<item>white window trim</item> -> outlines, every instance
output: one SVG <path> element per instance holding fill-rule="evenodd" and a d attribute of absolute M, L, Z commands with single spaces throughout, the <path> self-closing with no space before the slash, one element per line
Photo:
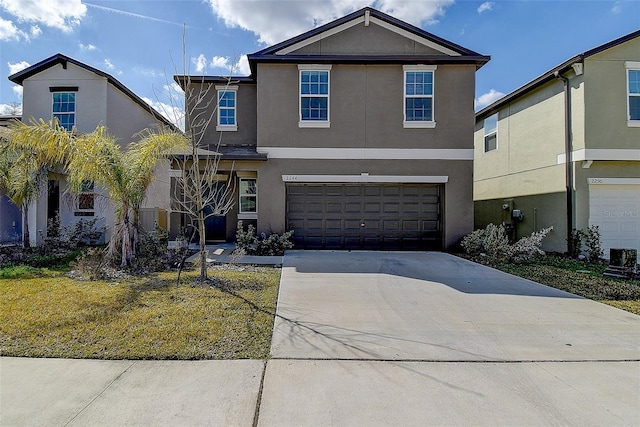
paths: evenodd
<path fill-rule="evenodd" d="M 403 127 L 408 129 L 415 128 L 436 128 L 435 113 L 435 72 L 437 68 L 437 65 L 422 65 L 403 65 L 403 85 L 402 90 L 403 94 L 402 99 Z M 413 71 L 424 72 L 433 72 L 433 90 L 431 95 L 426 96 L 432 98 L 432 120 L 428 121 L 408 121 L 406 117 L 406 101 L 407 97 L 406 92 L 406 80 L 407 72 L 415 72 Z M 419 97 L 425 97 L 424 95 Z"/>
<path fill-rule="evenodd" d="M 299 103 L 298 116 L 299 120 L 298 124 L 299 128 L 330 128 L 330 112 L 331 108 L 330 106 L 331 102 L 330 98 L 331 88 L 331 74 L 332 64 L 298 64 L 299 75 L 298 78 L 298 99 Z M 318 121 L 312 120 L 302 120 L 302 99 L 303 97 L 301 91 L 302 77 L 302 71 L 326 71 L 328 74 L 328 94 L 326 95 L 327 101 L 327 120 Z M 324 94 L 319 96 L 325 96 Z"/>
<path fill-rule="evenodd" d="M 630 103 L 630 96 L 636 96 L 640 97 L 640 94 L 634 94 L 632 95 L 629 91 L 629 71 L 633 70 L 636 71 L 640 71 L 640 62 L 630 61 L 625 61 L 626 85 L 626 89 L 625 87 L 627 110 L 627 127 L 640 127 L 640 120 L 631 120 Z"/>
<path fill-rule="evenodd" d="M 258 211 L 258 196 L 257 177 L 239 177 L 240 182 L 244 180 L 254 180 L 256 183 L 256 194 L 243 194 L 241 191 L 242 186 L 239 182 L 238 201 L 238 208 L 239 212 L 238 215 L 238 219 L 257 219 Z M 255 197 L 256 212 L 242 212 L 242 205 L 241 201 L 242 197 Z"/>
<path fill-rule="evenodd" d="M 486 153 L 490 153 L 498 150 L 498 143 L 499 145 L 497 134 L 498 136 L 498 125 L 499 127 L 498 113 L 493 114 L 493 115 L 489 116 L 483 120 L 484 137 L 483 138 L 483 152 Z M 489 118 L 493 117 L 494 116 L 496 117 L 496 123 L 495 130 L 492 131 L 488 133 L 486 132 L 486 128 L 484 123 L 486 123 L 486 119 Z M 487 150 L 486 147 L 486 138 L 493 135 L 497 136 L 496 137 L 496 144 L 495 148 L 491 150 Z"/>
<path fill-rule="evenodd" d="M 217 90 L 216 94 L 216 98 L 218 105 L 216 106 L 217 110 L 217 122 L 216 131 L 237 131 L 238 127 L 237 125 L 238 121 L 238 99 L 237 95 L 238 87 L 237 85 L 216 85 L 215 88 Z M 224 93 L 226 92 L 234 92 L 235 104 L 234 111 L 235 109 L 235 125 L 220 125 L 220 107 L 219 105 L 220 93 Z"/>

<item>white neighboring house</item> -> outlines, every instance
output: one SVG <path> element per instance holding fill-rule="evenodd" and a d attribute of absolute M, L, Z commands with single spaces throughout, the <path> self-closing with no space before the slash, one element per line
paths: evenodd
<path fill-rule="evenodd" d="M 111 75 L 59 53 L 8 77 L 14 83 L 23 86 L 23 109 L 22 120 L 27 123 L 31 117 L 48 121 L 56 117 L 61 125 L 69 130 L 74 126 L 79 133 L 90 133 L 100 124 L 107 127 L 110 134 L 114 135 L 123 148 L 135 139 L 135 135 L 146 128 L 153 128 L 159 125 L 175 127 L 156 110 Z M 101 189 L 88 185 L 85 193 L 73 200 L 66 196 L 68 187 L 64 174 L 51 172 L 49 176 L 47 188 L 44 188 L 39 199 L 29 210 L 29 227 L 31 244 L 36 245 L 46 231 L 48 220 L 59 214 L 61 226 L 67 226 L 81 219 L 88 220 L 98 218 L 98 224 L 106 226 L 106 239 L 108 239 L 114 222 L 113 208 L 106 202 Z M 149 189 L 142 214 L 143 226 L 154 226 L 154 220 L 166 228 L 166 213 L 170 208 L 168 166 L 163 164 L 157 168 L 155 180 Z"/>

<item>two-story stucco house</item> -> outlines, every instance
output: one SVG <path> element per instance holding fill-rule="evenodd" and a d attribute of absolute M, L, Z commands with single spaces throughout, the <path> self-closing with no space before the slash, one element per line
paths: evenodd
<path fill-rule="evenodd" d="M 233 77 L 227 87 L 227 78 L 190 76 L 191 83 L 215 88 L 218 101 L 217 124 L 208 131 L 209 148 L 223 153 L 219 174 L 226 179 L 238 180 L 235 209 L 209 228 L 207 238 L 233 241 L 238 220 L 255 223 L 259 232 L 295 231 L 294 240 L 297 248 L 442 249 L 453 246 L 473 228 L 472 180 L 475 73 L 490 58 L 438 37 L 371 8 L 364 9 L 248 56 L 252 74 L 248 77 Z M 176 80 L 184 85 L 186 76 L 176 76 Z"/>
<path fill-rule="evenodd" d="M 480 229 L 491 222 L 511 224 L 517 238 L 548 226 L 553 226 L 554 230 L 543 243 L 543 249 L 565 252 L 570 231 L 598 225 L 606 258 L 611 248 L 640 248 L 640 30 L 620 38 L 575 56 L 480 111 L 476 114 L 474 189 L 475 211 L 475 226 Z"/>
<path fill-rule="evenodd" d="M 116 137 L 123 148 L 136 139 L 135 135 L 146 128 L 153 128 L 158 124 L 173 126 L 169 121 L 111 75 L 62 54 L 57 54 L 8 77 L 10 81 L 23 86 L 23 109 L 22 120 L 26 122 L 32 118 L 48 121 L 57 118 L 61 126 L 83 133 L 92 132 L 100 124 L 106 126 L 111 134 Z M 47 221 L 59 215 L 61 225 L 66 226 L 78 220 L 98 218 L 98 224 L 106 226 L 107 239 L 114 221 L 113 207 L 101 197 L 105 193 L 88 182 L 86 193 L 72 200 L 66 196 L 67 185 L 63 174 L 50 172 L 47 185 L 34 207 L 29 209 L 29 226 L 31 243 L 36 244 L 42 233 L 46 233 Z M 149 190 L 144 207 L 168 210 L 170 206 L 169 191 L 168 166 L 158 167 L 158 177 Z"/>

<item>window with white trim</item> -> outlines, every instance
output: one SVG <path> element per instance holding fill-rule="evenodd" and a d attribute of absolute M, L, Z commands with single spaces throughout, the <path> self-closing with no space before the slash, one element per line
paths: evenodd
<path fill-rule="evenodd" d="M 627 71 L 627 96 L 628 116 L 627 118 L 629 126 L 640 127 L 640 62 L 631 62 L 629 61 L 625 63 Z"/>
<path fill-rule="evenodd" d="M 492 151 L 497 149 L 497 133 L 498 115 L 497 113 L 484 119 L 484 152 Z"/>
<path fill-rule="evenodd" d="M 237 131 L 237 94 L 238 86 L 221 85 L 217 86 L 216 85 L 218 104 L 217 124 L 216 131 Z"/>
<path fill-rule="evenodd" d="M 76 105 L 76 92 L 60 92 L 56 91 L 52 93 L 52 114 L 53 118 L 57 119 L 59 125 L 66 130 L 71 131 L 75 125 Z"/>
<path fill-rule="evenodd" d="M 299 70 L 299 127 L 329 127 L 330 123 L 330 65 L 301 65 L 298 66 Z"/>
<path fill-rule="evenodd" d="M 435 127 L 434 112 L 434 81 L 436 66 L 418 65 L 403 65 L 404 75 L 404 82 L 403 111 L 404 117 L 403 126 L 406 128 L 430 128 Z"/>
<path fill-rule="evenodd" d="M 254 217 L 257 213 L 257 178 L 240 178 L 239 199 L 239 214 L 252 214 L 250 215 L 245 215 L 245 218 Z"/>
<path fill-rule="evenodd" d="M 81 190 L 77 197 L 77 203 L 76 208 L 74 212 L 74 216 L 94 216 L 95 202 L 95 185 L 93 181 L 84 180 L 81 185 Z"/>

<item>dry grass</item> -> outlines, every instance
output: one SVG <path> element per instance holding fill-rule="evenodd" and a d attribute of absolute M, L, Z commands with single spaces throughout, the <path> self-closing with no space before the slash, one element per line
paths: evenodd
<path fill-rule="evenodd" d="M 193 281 L 195 273 L 187 273 L 187 285 L 175 286 L 176 273 L 162 273 L 142 278 L 131 278 L 115 282 L 73 280 L 59 273 L 49 273 L 42 277 L 18 278 L 0 280 L 0 353 L 6 356 L 120 359 L 260 359 L 268 357 L 276 305 L 280 273 L 278 269 L 256 268 L 251 271 L 212 270 L 214 288 Z"/>
<path fill-rule="evenodd" d="M 640 315 L 640 280 L 624 280 L 605 277 L 602 274 L 606 266 L 599 264 L 590 264 L 585 262 L 572 260 L 557 256 L 547 256 L 535 263 L 529 264 L 510 264 L 493 266 L 500 270 L 587 298 L 591 299 Z"/>

